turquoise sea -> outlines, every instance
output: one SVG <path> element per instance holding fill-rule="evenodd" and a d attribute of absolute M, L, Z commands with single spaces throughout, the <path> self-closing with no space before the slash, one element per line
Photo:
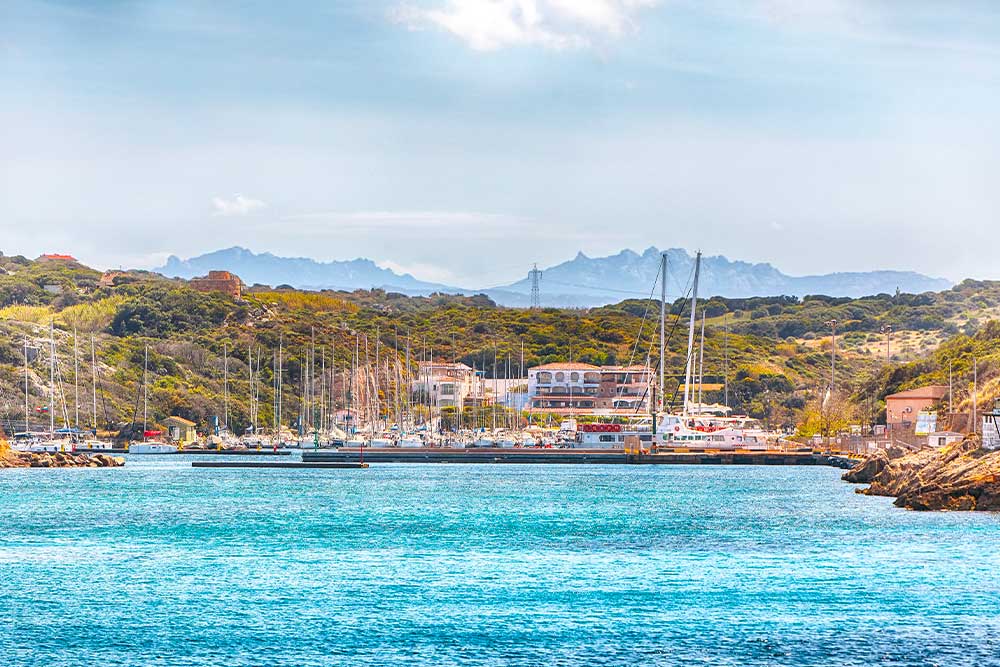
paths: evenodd
<path fill-rule="evenodd" d="M 989 665 L 1000 664 L 1000 515 L 913 512 L 893 508 L 890 499 L 860 497 L 830 468 L 784 467 L 373 465 L 369 470 L 192 470 L 189 457 L 146 457 L 119 469 L 0 471 L 0 666 L 228 665 Z"/>

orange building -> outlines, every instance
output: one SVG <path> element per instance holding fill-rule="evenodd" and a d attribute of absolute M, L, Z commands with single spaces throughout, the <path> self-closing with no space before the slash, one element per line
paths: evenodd
<path fill-rule="evenodd" d="M 76 258 L 71 255 L 65 254 L 43 254 L 37 258 L 37 261 L 50 262 L 77 262 Z"/>
<path fill-rule="evenodd" d="M 948 387 L 941 385 L 932 385 L 893 394 L 886 397 L 886 425 L 900 425 L 916 423 L 918 412 L 926 410 L 939 403 L 948 394 Z"/>
<path fill-rule="evenodd" d="M 190 283 L 193 288 L 199 291 L 206 292 L 221 292 L 237 299 L 241 298 L 243 284 L 240 278 L 234 274 L 227 271 L 210 271 L 208 276 L 195 278 L 191 279 Z"/>

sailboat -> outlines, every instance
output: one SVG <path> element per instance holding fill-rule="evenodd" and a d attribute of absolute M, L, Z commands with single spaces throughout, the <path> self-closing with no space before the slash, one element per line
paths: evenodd
<path fill-rule="evenodd" d="M 688 345 L 683 408 L 680 414 L 664 414 L 659 420 L 657 432 L 651 441 L 660 446 L 703 449 L 767 449 L 774 437 L 762 429 L 755 419 L 748 417 L 736 417 L 705 414 L 702 399 L 702 381 L 704 365 L 704 315 L 702 321 L 701 338 L 697 359 L 695 353 L 695 334 L 697 323 L 698 285 L 700 273 L 701 254 L 700 250 L 696 255 L 689 326 Z M 697 375 L 698 380 L 697 406 L 693 404 L 692 382 Z M 663 334 L 664 326 L 661 320 L 661 361 L 664 345 Z M 664 286 L 666 275 L 666 255 L 662 259 Z M 661 315 L 665 310 L 665 289 L 661 298 Z M 661 401 L 663 396 L 662 367 L 661 362 Z"/>
<path fill-rule="evenodd" d="M 55 415 L 57 388 L 60 384 L 57 380 L 56 349 L 54 331 L 54 322 L 50 322 L 49 358 L 49 404 L 48 408 L 49 420 L 49 430 L 44 438 L 33 442 L 29 445 L 28 450 L 32 452 L 55 452 L 73 450 L 72 442 L 67 439 L 56 439 Z M 68 421 L 64 411 L 64 426 Z M 27 365 L 27 356 L 25 360 Z"/>
<path fill-rule="evenodd" d="M 127 449 L 129 454 L 172 454 L 178 451 L 177 445 L 156 441 L 150 441 L 145 439 L 149 431 L 147 430 L 148 422 L 148 346 L 146 346 L 144 354 L 143 381 L 143 434 L 144 440 L 139 443 L 130 443 Z"/>
<path fill-rule="evenodd" d="M 85 451 L 108 451 L 113 449 L 113 443 L 101 440 L 97 437 L 98 424 L 97 415 L 97 373 L 96 354 L 94 336 L 91 337 L 92 390 L 92 431 L 93 437 L 85 439 L 81 444 L 79 448 Z"/>
<path fill-rule="evenodd" d="M 693 279 L 682 412 L 673 414 L 665 410 L 665 335 L 667 258 L 665 252 L 661 257 L 660 361 L 658 402 L 656 414 L 642 419 L 638 423 L 626 425 L 618 424 L 580 425 L 573 444 L 576 448 L 623 449 L 627 437 L 634 436 L 639 440 L 641 447 L 651 449 L 658 447 L 689 449 L 766 449 L 774 438 L 766 432 L 752 418 L 708 415 L 704 414 L 701 407 L 700 378 L 698 397 L 692 394 L 692 382 L 703 374 L 704 333 L 699 351 L 700 360 L 695 353 L 695 338 L 701 258 L 700 250 L 696 255 Z M 691 401 L 696 397 L 699 402 L 696 408 Z"/>

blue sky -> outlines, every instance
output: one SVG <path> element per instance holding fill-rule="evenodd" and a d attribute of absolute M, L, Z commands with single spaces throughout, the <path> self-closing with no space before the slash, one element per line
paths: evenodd
<path fill-rule="evenodd" d="M 958 279 L 967 276 L 1000 278 L 1000 263 L 982 260 L 1000 229 L 1000 8 L 996 3 L 871 0 L 390 0 L 305 2 L 71 1 L 5 0 L 0 7 L 0 207 L 6 253 L 70 252 L 96 266 L 156 266 L 169 254 L 187 256 L 235 244 L 282 254 L 330 259 L 364 256 L 427 279 L 480 287 L 519 279 L 535 261 L 544 266 L 573 256 L 611 254 L 625 247 L 680 246 L 752 261 L 769 261 L 791 274 L 898 267 Z"/>

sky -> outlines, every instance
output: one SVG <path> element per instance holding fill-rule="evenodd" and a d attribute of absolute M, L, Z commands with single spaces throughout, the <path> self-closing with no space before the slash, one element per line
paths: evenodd
<path fill-rule="evenodd" d="M 791 274 L 902 268 L 948 278 L 1000 278 L 1000 122 L 1000 6 L 993 0 L 443 0 L 206 1 L 176 0 L 2 0 L 0 15 L 0 250 L 8 254 L 71 253 L 94 267 L 156 267 L 172 254 L 187 257 L 230 246 L 323 260 L 363 257 L 422 279 L 476 288 L 505 283 L 577 254 L 608 255 L 625 248 L 682 247 L 749 261 L 766 261 Z"/>

